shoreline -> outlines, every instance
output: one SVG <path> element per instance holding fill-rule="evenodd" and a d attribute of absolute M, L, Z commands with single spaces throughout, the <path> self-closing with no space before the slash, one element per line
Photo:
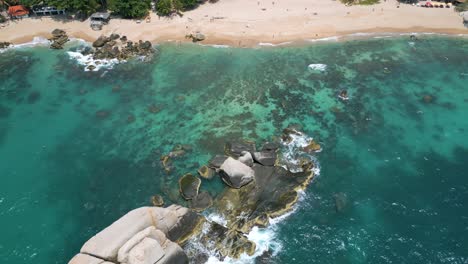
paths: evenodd
<path fill-rule="evenodd" d="M 345 6 L 340 1 L 325 0 L 290 0 L 286 2 L 279 0 L 275 2 L 264 0 L 255 1 L 245 0 L 229 0 L 212 4 L 206 3 L 194 10 L 185 12 L 182 17 L 165 18 L 151 12 L 149 22 L 114 18 L 100 31 L 93 31 L 89 25 L 89 20 L 82 21 L 48 17 L 32 18 L 9 22 L 0 29 L 0 41 L 6 41 L 16 44 L 30 42 L 35 37 L 51 37 L 50 32 L 56 28 L 65 30 L 70 37 L 82 39 L 89 42 L 96 40 L 99 36 L 116 33 L 134 40 L 150 41 L 154 44 L 168 42 L 191 43 L 185 36 L 195 32 L 200 32 L 207 37 L 200 45 L 227 45 L 231 47 L 255 47 L 262 43 L 277 45 L 289 42 L 297 43 L 321 40 L 331 38 L 345 39 L 360 34 L 377 34 L 388 35 L 392 34 L 431 33 L 454 35 L 468 35 L 468 29 L 463 25 L 462 18 L 452 8 L 434 9 L 418 7 L 406 4 L 400 4 L 395 0 L 385 0 L 381 3 L 369 6 Z"/>
<path fill-rule="evenodd" d="M 187 40 L 182 41 L 174 40 L 150 41 L 153 45 L 168 44 L 172 44 L 176 45 L 181 44 L 190 44 L 208 47 L 219 48 L 269 48 L 292 47 L 298 47 L 324 43 L 374 39 L 391 38 L 395 38 L 414 35 L 417 36 L 437 36 L 441 37 L 468 38 L 468 32 L 463 33 L 455 32 L 433 32 L 423 31 L 417 32 L 409 30 L 407 31 L 397 31 L 391 32 L 387 31 L 383 32 L 376 31 L 362 32 L 353 32 L 348 34 L 338 35 L 321 38 L 297 39 L 281 42 L 274 43 L 270 42 L 253 42 L 248 46 L 236 46 L 230 45 L 225 42 L 194 42 Z M 12 46 L 6 49 L 38 46 L 45 45 L 51 34 L 47 34 L 39 35 L 18 39 L 18 41 L 12 42 Z M 77 37 L 70 34 L 70 42 L 84 42 L 90 44 L 96 39 Z M 42 40 L 39 42 L 34 42 L 37 40 Z"/>

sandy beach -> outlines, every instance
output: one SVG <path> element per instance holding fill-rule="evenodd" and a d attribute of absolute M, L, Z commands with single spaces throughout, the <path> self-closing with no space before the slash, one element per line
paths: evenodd
<path fill-rule="evenodd" d="M 183 17 L 164 18 L 151 13 L 151 22 L 143 21 L 139 23 L 135 20 L 114 19 L 100 31 L 93 31 L 89 25 L 89 21 L 65 21 L 49 18 L 29 18 L 11 22 L 6 26 L 0 29 L 0 41 L 8 41 L 16 44 L 31 41 L 35 36 L 48 37 L 51 31 L 56 28 L 65 29 L 71 37 L 92 41 L 102 34 L 118 33 L 124 35 L 133 40 L 148 40 L 154 43 L 169 41 L 189 41 L 184 36 L 190 33 L 199 31 L 207 36 L 203 44 L 224 44 L 234 46 L 253 46 L 259 43 L 270 43 L 275 44 L 287 42 L 326 38 L 334 36 L 342 36 L 357 33 L 400 33 L 427 32 L 451 34 L 468 34 L 468 29 L 464 27 L 461 16 L 451 8 L 425 8 L 404 4 L 398 5 L 398 1 L 392 0 L 383 1 L 379 4 L 370 6 L 345 6 L 341 2 L 328 0 L 261 0 L 257 1 L 247 0 L 222 0 L 213 4 L 207 3 L 192 11 L 185 12 Z"/>

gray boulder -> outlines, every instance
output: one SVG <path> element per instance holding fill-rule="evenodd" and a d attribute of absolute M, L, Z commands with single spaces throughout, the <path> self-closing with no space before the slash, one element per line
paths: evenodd
<path fill-rule="evenodd" d="M 243 151 L 238 159 L 241 162 L 250 167 L 253 166 L 253 158 L 251 153 L 247 151 Z"/>
<path fill-rule="evenodd" d="M 276 162 L 277 158 L 277 154 L 276 151 L 272 150 L 266 150 L 259 152 L 255 152 L 253 153 L 253 157 L 256 162 L 265 166 L 274 166 Z"/>
<path fill-rule="evenodd" d="M 250 167 L 239 161 L 229 157 L 222 165 L 220 168 L 220 174 L 223 181 L 229 186 L 237 189 L 251 182 L 254 178 L 254 171 Z"/>
<path fill-rule="evenodd" d="M 153 227 L 161 232 L 172 241 L 177 241 L 185 239 L 193 230 L 198 223 L 199 219 L 197 214 L 184 207 L 172 205 L 166 208 L 154 207 L 142 207 L 131 211 L 97 234 L 87 241 L 81 249 L 81 253 L 105 260 L 115 262 L 118 260 L 119 250 L 138 233 L 137 238 L 146 237 L 154 238 L 157 235 L 151 235 L 145 236 L 140 233 L 149 227 Z M 154 243 L 151 241 L 147 241 L 146 244 L 141 246 L 140 250 L 146 249 L 147 244 Z M 151 233 L 147 229 L 144 234 Z"/>

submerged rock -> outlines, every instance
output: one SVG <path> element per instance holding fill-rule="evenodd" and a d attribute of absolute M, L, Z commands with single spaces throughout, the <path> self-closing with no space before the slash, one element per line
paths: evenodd
<path fill-rule="evenodd" d="M 208 167 L 208 166 L 205 165 L 198 169 L 198 173 L 200 176 L 201 177 L 205 179 L 210 180 L 214 177 L 215 173 L 214 169 Z"/>
<path fill-rule="evenodd" d="M 201 180 L 197 177 L 189 173 L 182 176 L 182 177 L 179 181 L 179 190 L 182 196 L 185 200 L 190 200 L 196 197 L 198 194 L 201 183 Z"/>
<path fill-rule="evenodd" d="M 254 179 L 254 171 L 250 167 L 239 161 L 230 157 L 220 166 L 220 174 L 223 181 L 229 186 L 233 188 L 240 188 L 250 182 Z"/>
<path fill-rule="evenodd" d="M 347 205 L 347 196 L 343 193 L 340 192 L 333 195 L 334 200 L 335 204 L 335 208 L 336 212 L 343 212 Z"/>

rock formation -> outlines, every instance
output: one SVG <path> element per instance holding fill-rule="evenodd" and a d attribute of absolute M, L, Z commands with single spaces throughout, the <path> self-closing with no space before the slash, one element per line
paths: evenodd
<path fill-rule="evenodd" d="M 197 42 L 205 40 L 205 35 L 199 32 L 195 32 L 197 33 L 193 33 L 186 35 L 186 38 L 192 39 L 193 42 Z"/>
<path fill-rule="evenodd" d="M 63 49 L 63 45 L 70 40 L 67 34 L 64 30 L 59 29 L 55 29 L 51 32 L 52 36 L 49 40 L 50 42 L 51 40 L 50 48 L 53 49 Z"/>
<path fill-rule="evenodd" d="M 173 205 L 166 208 L 154 207 L 143 207 L 131 211 L 103 230 L 94 236 L 85 243 L 78 254 L 68 264 L 113 263 L 132 264 L 159 264 L 188 263 L 188 257 L 177 243 L 183 243 L 191 233 L 201 222 L 202 218 L 188 209 L 177 205 Z"/>
<path fill-rule="evenodd" d="M 10 42 L 0 42 L 0 49 L 4 49 L 9 47 L 11 44 Z"/>
<path fill-rule="evenodd" d="M 297 150 L 299 155 L 294 155 L 296 160 L 286 161 L 278 157 L 281 150 L 279 143 L 265 143 L 259 152 L 254 142 L 242 140 L 227 143 L 225 147 L 225 155 L 218 155 L 211 159 L 208 164 L 199 169 L 199 173 L 204 179 L 208 179 L 217 173 L 228 186 L 214 200 L 207 191 L 198 192 L 202 183 L 201 179 L 189 173 L 184 175 L 179 181 L 179 192 L 192 209 L 188 209 L 177 205 L 172 205 L 166 208 L 158 207 L 145 207 L 133 210 L 86 242 L 80 253 L 71 260 L 69 264 L 109 264 L 113 263 L 136 264 L 188 263 L 188 259 L 204 261 L 208 258 L 206 251 L 211 252 L 222 258 L 239 258 L 242 254 L 253 255 L 256 247 L 255 243 L 249 240 L 246 235 L 256 226 L 265 227 L 269 225 L 271 219 L 279 216 L 291 209 L 298 199 L 300 190 L 304 189 L 312 180 L 314 164 L 310 155 L 318 149 L 317 144 L 310 139 L 307 145 L 301 144 L 294 149 L 295 139 L 305 135 L 293 128 L 284 129 L 281 143 L 288 151 Z M 212 222 L 197 213 L 209 207 L 226 221 L 222 223 Z M 181 248 L 188 240 L 192 246 L 185 247 L 186 253 Z M 159 204 L 159 197 L 155 196 L 152 203 Z M 340 197 L 337 207 L 342 208 Z M 207 250 L 197 250 L 198 245 Z M 266 254 L 263 259 L 269 261 Z M 286 169 L 294 166 L 294 170 Z M 183 148 L 178 148 L 172 151 L 177 151 Z"/>

